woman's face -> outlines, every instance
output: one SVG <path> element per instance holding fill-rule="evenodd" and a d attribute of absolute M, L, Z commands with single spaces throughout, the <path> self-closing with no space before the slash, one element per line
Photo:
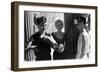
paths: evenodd
<path fill-rule="evenodd" d="M 61 30 L 63 27 L 63 21 L 62 20 L 58 20 L 55 22 L 55 26 L 56 28 Z"/>
<path fill-rule="evenodd" d="M 42 24 L 38 25 L 38 28 L 40 32 L 42 32 L 46 29 L 46 25 L 44 23 L 40 23 Z"/>

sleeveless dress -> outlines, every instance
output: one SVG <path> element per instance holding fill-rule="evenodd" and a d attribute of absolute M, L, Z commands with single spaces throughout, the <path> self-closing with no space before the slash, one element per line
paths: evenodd
<path fill-rule="evenodd" d="M 32 38 L 30 39 L 33 39 L 32 44 L 32 45 L 36 45 L 37 47 L 36 46 L 37 52 L 35 52 L 36 56 L 36 61 L 43 60 L 51 60 L 51 54 L 50 56 L 51 49 L 51 45 L 44 40 L 44 38 L 39 37 L 42 35 L 38 32 L 30 37 Z"/>
<path fill-rule="evenodd" d="M 65 55 L 64 51 L 61 53 L 54 50 L 53 57 L 54 61 L 55 60 L 65 59 Z M 60 43 L 64 44 L 64 35 L 62 39 L 57 38 L 55 34 L 53 32 L 52 35 L 55 41 L 59 44 L 62 44 Z"/>

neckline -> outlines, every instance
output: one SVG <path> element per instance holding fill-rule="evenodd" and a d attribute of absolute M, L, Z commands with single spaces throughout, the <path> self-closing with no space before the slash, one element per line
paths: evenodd
<path fill-rule="evenodd" d="M 63 38 L 64 36 L 64 34 L 62 38 L 60 38 L 54 33 L 53 33 L 56 38 L 60 40 L 64 39 Z"/>

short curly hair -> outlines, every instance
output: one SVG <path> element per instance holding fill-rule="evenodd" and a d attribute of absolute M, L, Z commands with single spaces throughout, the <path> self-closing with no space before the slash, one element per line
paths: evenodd
<path fill-rule="evenodd" d="M 42 23 L 46 23 L 46 17 L 42 16 L 41 17 L 37 17 L 36 20 L 36 25 L 40 25 Z"/>

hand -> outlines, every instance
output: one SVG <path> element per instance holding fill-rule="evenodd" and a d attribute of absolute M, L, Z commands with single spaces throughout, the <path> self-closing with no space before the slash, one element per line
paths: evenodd
<path fill-rule="evenodd" d="M 56 43 L 52 46 L 56 49 L 60 48 L 58 47 L 60 46 Z"/>
<path fill-rule="evenodd" d="M 33 46 L 28 46 L 24 49 L 34 48 L 38 46 L 35 45 Z"/>
<path fill-rule="evenodd" d="M 57 43 L 53 37 L 51 36 L 46 36 L 45 34 L 44 38 L 47 39 L 49 39 L 53 44 Z"/>
<path fill-rule="evenodd" d="M 59 44 L 59 49 L 64 48 L 64 45 L 63 44 Z"/>
<path fill-rule="evenodd" d="M 46 39 L 50 39 L 50 36 L 45 35 L 41 35 Z"/>
<path fill-rule="evenodd" d="M 62 53 L 64 50 L 64 45 L 63 44 L 59 44 L 58 51 Z"/>

